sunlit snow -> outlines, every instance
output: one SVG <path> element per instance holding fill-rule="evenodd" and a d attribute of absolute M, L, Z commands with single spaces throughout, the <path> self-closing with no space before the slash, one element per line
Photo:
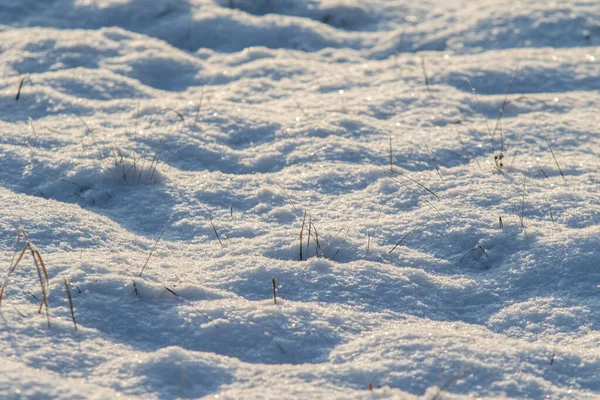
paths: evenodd
<path fill-rule="evenodd" d="M 0 310 L 0 399 L 506 399 L 592 399 L 600 397 L 600 66 L 600 3 L 592 1 L 324 0 L 0 0 L 0 283 L 6 283 Z M 65 285 L 69 286 L 77 328 L 73 322 Z"/>

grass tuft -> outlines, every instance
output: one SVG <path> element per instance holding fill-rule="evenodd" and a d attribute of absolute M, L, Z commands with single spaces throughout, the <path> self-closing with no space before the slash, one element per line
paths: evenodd
<path fill-rule="evenodd" d="M 15 248 L 7 276 L 0 290 L 0 306 L 8 287 L 10 277 L 14 272 L 28 250 L 32 257 L 36 270 L 41 289 L 42 297 L 38 311 L 38 315 L 44 307 L 48 328 L 50 328 L 50 316 L 48 303 L 49 279 L 46 267 L 39 251 L 29 240 L 28 236 L 22 228 L 19 228 L 18 230 Z M 20 253 L 18 250 L 21 237 L 26 241 Z"/>

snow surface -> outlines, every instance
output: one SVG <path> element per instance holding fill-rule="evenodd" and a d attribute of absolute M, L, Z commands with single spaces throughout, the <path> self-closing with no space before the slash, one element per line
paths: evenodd
<path fill-rule="evenodd" d="M 50 326 L 38 308 L 42 294 L 33 260 L 27 254 L 10 278 L 0 312 L 0 398 L 5 399 L 165 399 L 186 398 L 237 399 L 426 399 L 509 398 L 591 399 L 600 397 L 600 201 L 598 197 L 600 129 L 600 3 L 592 2 L 401 0 L 54 0 L 0 0 L 0 259 L 3 282 L 12 263 L 18 227 L 22 227 L 43 258 L 48 271 Z M 74 330 L 63 280 L 68 278 L 78 329 Z M 277 304 L 273 304 L 272 277 L 277 284 Z"/>

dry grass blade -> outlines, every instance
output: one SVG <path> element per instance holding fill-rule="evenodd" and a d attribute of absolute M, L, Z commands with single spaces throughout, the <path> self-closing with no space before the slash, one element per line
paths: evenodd
<path fill-rule="evenodd" d="M 297 207 L 295 202 L 289 195 L 284 187 L 273 177 L 271 177 L 272 182 L 279 187 L 286 198 L 291 203 L 294 213 L 299 214 L 297 215 L 302 215 L 302 210 Z"/>
<path fill-rule="evenodd" d="M 560 174 L 564 181 L 567 186 L 568 186 L 565 176 L 559 164 L 552 147 L 549 140 L 547 138 L 546 141 L 550 150 L 556 165 L 558 169 Z"/>
<path fill-rule="evenodd" d="M 299 236 L 299 245 L 300 243 L 299 250 L 299 260 L 302 261 L 303 259 L 303 232 L 305 227 L 306 217 L 306 211 L 304 211 L 301 229 Z"/>
<path fill-rule="evenodd" d="M 329 244 L 321 248 L 322 247 L 318 247 L 320 248 L 318 255 L 317 253 L 317 257 L 320 257 L 324 255 L 325 251 L 326 250 L 331 247 L 333 243 L 330 242 Z M 343 227 L 338 230 L 337 230 L 333 236 L 332 241 L 337 238 L 338 238 L 340 234 L 344 229 L 344 227 Z"/>
<path fill-rule="evenodd" d="M 499 113 L 497 121 L 493 131 L 493 136 L 500 127 L 501 141 L 500 152 L 503 153 L 504 151 L 504 138 L 503 133 L 501 127 L 501 120 L 505 109 L 509 102 L 508 100 L 508 96 L 510 92 L 518 71 L 518 68 L 515 68 L 508 84 L 504 99 L 500 109 L 499 108 Z"/>
<path fill-rule="evenodd" d="M 445 181 L 441 173 L 441 171 L 439 165 L 428 145 L 426 145 L 426 148 L 430 157 L 430 159 L 440 179 L 446 188 L 447 190 L 447 186 Z"/>
<path fill-rule="evenodd" d="M 35 265 L 42 295 L 42 299 L 38 311 L 39 314 L 44 306 L 48 326 L 50 329 L 50 322 L 48 301 L 47 301 L 49 285 L 49 279 L 46 267 L 40 253 L 34 245 L 29 240 L 25 232 L 20 228 L 19 228 L 16 247 L 11 262 L 7 277 L 0 291 L 0 303 L 6 291 L 10 276 L 15 270 L 23 258 L 26 251 L 29 250 L 32 256 L 34 264 Z M 21 235 L 25 238 L 26 242 L 15 261 L 16 250 L 17 250 Z"/>
<path fill-rule="evenodd" d="M 421 66 L 425 84 L 428 91 L 430 90 L 429 85 L 429 81 L 425 63 L 425 58 L 421 58 Z"/>
<path fill-rule="evenodd" d="M 512 170 L 516 158 L 519 154 L 522 147 L 523 137 L 523 135 L 520 135 L 517 144 L 516 149 L 517 149 L 513 155 L 509 168 Z"/>
<path fill-rule="evenodd" d="M 219 242 L 221 246 L 222 248 L 223 246 L 223 244 L 216 228 L 212 220 L 212 218 L 210 221 L 211 225 L 216 237 Z"/>
<path fill-rule="evenodd" d="M 471 254 L 473 251 L 480 250 L 488 259 L 490 258 L 489 255 L 485 249 L 480 245 L 479 245 L 475 247 L 466 252 L 463 256 L 459 261 L 460 264 L 464 259 L 465 259 L 467 255 Z"/>
<path fill-rule="evenodd" d="M 407 175 L 395 170 L 391 171 L 391 172 L 403 177 L 416 184 L 434 196 L 434 197 L 439 198 L 439 197 L 435 192 L 428 188 L 426 186 L 412 178 Z M 398 182 L 400 182 L 392 177 L 390 178 L 394 180 Z"/>
<path fill-rule="evenodd" d="M 341 244 L 340 245 L 338 249 L 332 258 L 332 260 L 335 260 L 336 257 L 341 250 L 345 243 L 346 243 L 347 237 L 349 233 L 350 227 L 348 227 L 346 231 L 346 233 Z"/>
<path fill-rule="evenodd" d="M 321 247 L 319 241 L 319 237 L 316 226 L 313 222 L 312 226 L 314 234 L 313 236 L 315 244 L 316 254 L 316 255 L 318 258 L 321 254 Z"/>
<path fill-rule="evenodd" d="M 316 228 L 317 227 L 313 225 L 314 229 L 315 237 L 314 235 L 315 241 L 315 245 L 318 251 L 318 253 L 321 249 L 321 247 L 319 241 L 319 236 L 318 232 Z"/>
<path fill-rule="evenodd" d="M 546 198 L 545 201 L 547 205 L 551 219 L 552 223 L 555 224 L 556 224 L 556 222 L 554 218 L 551 206 L 548 200 Z"/>
<path fill-rule="evenodd" d="M 47 320 L 48 329 L 50 327 L 49 308 L 47 299 L 48 295 L 48 288 L 49 284 L 47 272 L 44 264 L 39 253 L 32 244 L 28 242 L 27 246 L 31 252 L 38 276 L 39 281 L 42 294 L 42 299 L 38 310 L 38 314 L 41 313 L 42 308 L 44 308 Z M 43 272 L 44 277 L 41 276 Z"/>
<path fill-rule="evenodd" d="M 306 112 L 299 102 L 295 97 L 294 100 L 298 108 L 301 112 L 307 121 L 308 119 L 309 121 L 310 117 Z"/>
<path fill-rule="evenodd" d="M 151 181 L 153 177 L 155 172 L 158 165 L 158 161 L 160 158 L 160 154 L 159 154 L 165 141 L 165 139 L 161 139 L 158 146 L 157 147 L 150 166 L 149 170 L 150 175 L 150 179 Z M 154 170 L 152 170 L 153 165 L 154 167 Z M 156 162 L 156 166 L 154 166 L 154 165 Z M 141 171 L 140 173 L 140 178 L 141 176 Z"/>
<path fill-rule="evenodd" d="M 163 109 L 168 110 L 174 112 L 181 120 L 184 124 L 185 123 L 185 119 L 183 115 L 178 111 L 173 108 L 170 107 L 166 107 Z"/>
<path fill-rule="evenodd" d="M 544 177 L 549 179 L 549 177 L 545 171 L 543 170 L 536 157 L 535 161 L 537 166 L 544 176 Z"/>
<path fill-rule="evenodd" d="M 200 111 L 202 106 L 202 102 L 204 97 L 204 89 L 202 89 L 201 96 L 199 101 L 199 105 L 197 110 L 195 116 L 193 127 L 194 128 L 196 127 L 199 116 Z"/>
<path fill-rule="evenodd" d="M 49 280 L 48 273 L 40 253 L 34 245 L 30 243 L 30 248 L 32 252 L 32 256 L 34 257 L 35 262 L 36 258 L 40 265 L 44 275 L 47 287 L 49 284 Z"/>
<path fill-rule="evenodd" d="M 139 277 L 141 277 L 152 255 L 155 250 L 158 243 L 162 237 L 166 230 L 167 226 L 170 221 L 172 215 L 172 211 L 160 234 L 154 244 L 152 249 L 145 262 L 138 276 Z"/>
<path fill-rule="evenodd" d="M 27 245 L 24 246 L 17 259 L 15 263 L 15 257 L 18 252 L 18 248 L 21 236 L 24 232 L 19 228 L 18 232 L 15 248 L 10 264 L 8 273 L 6 278 L 0 291 L 0 307 L 5 292 L 9 282 L 10 277 L 16 268 L 22 258 L 24 254 L 27 249 Z"/>
<path fill-rule="evenodd" d="M 31 81 L 29 75 L 22 77 L 19 83 L 17 93 L 15 99 L 17 101 L 19 100 L 21 92 L 21 90 L 26 79 L 27 80 L 28 80 L 31 85 Z"/>
<path fill-rule="evenodd" d="M 276 283 L 275 277 L 272 277 L 272 281 L 273 297 L 274 303 L 276 306 L 277 302 Z"/>
<path fill-rule="evenodd" d="M 406 238 L 415 230 L 420 226 L 416 226 L 403 236 L 399 242 L 390 250 L 388 254 L 391 254 Z"/>
<path fill-rule="evenodd" d="M 68 282 L 65 276 L 64 280 L 64 284 L 68 299 L 70 308 L 71 316 L 74 326 L 74 328 L 77 332 L 77 325 L 75 317 L 73 304 L 70 290 Z"/>
<path fill-rule="evenodd" d="M 26 318 L 26 315 L 25 315 L 20 311 L 13 305 L 11 305 L 14 310 L 20 317 L 25 318 Z"/>
<path fill-rule="evenodd" d="M 185 303 L 189 305 L 196 311 L 201 315 L 207 319 L 213 326 L 218 329 L 219 327 L 216 323 L 212 321 L 212 320 L 208 315 L 204 313 L 188 301 L 179 295 L 178 293 L 171 289 L 166 286 L 163 286 L 163 288 L 173 295 L 175 296 Z"/>
<path fill-rule="evenodd" d="M 27 249 L 26 245 L 21 252 L 14 265 L 12 265 L 6 278 L 1 290 L 0 291 L 0 306 L 2 301 L 5 292 L 8 285 L 10 276 L 14 271 L 22 258 L 24 254 Z"/>
<path fill-rule="evenodd" d="M 306 247 L 307 251 L 307 260 L 309 256 L 310 246 L 310 240 L 312 233 L 312 214 L 309 214 L 308 230 L 307 243 Z"/>
<path fill-rule="evenodd" d="M 394 55 L 394 65 L 396 70 L 400 70 L 399 69 L 398 59 L 401 53 L 404 43 L 406 31 L 404 28 L 401 33 L 399 42 L 397 46 L 397 49 Z"/>
<path fill-rule="evenodd" d="M 421 197 L 441 218 L 445 223 L 452 234 L 456 236 L 456 232 L 452 229 L 452 227 L 449 222 L 446 218 L 433 203 L 426 198 L 425 197 Z M 402 185 L 413 192 L 414 193 L 416 193 L 412 188 L 405 184 L 405 183 L 393 178 L 394 177 L 389 177 L 398 183 Z"/>
<path fill-rule="evenodd" d="M 469 85 L 475 98 L 479 108 L 480 112 L 482 115 L 484 119 L 487 130 L 490 138 L 492 149 L 492 151 L 495 151 L 494 136 L 490 128 L 487 117 L 485 115 L 483 108 L 476 91 L 471 82 L 467 77 L 468 86 Z"/>
<path fill-rule="evenodd" d="M 9 271 L 11 269 L 14 264 L 14 259 L 18 251 L 18 249 L 21 237 L 24 232 L 23 233 L 22 228 L 19 228 L 18 230 L 17 237 L 13 254 L 11 259 Z"/>
<path fill-rule="evenodd" d="M 101 160 L 105 158 L 106 157 L 103 150 L 100 147 L 97 140 L 96 136 L 94 132 L 84 120 L 78 115 L 77 116 L 77 117 L 84 126 L 86 130 L 86 133 L 89 133 L 92 139 L 92 143 L 96 148 L 98 152 L 98 158 Z"/>

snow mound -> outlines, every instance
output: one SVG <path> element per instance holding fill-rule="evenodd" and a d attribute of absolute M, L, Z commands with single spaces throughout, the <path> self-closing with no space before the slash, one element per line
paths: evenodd
<path fill-rule="evenodd" d="M 600 258 L 599 141 L 599 4 L 582 2 L 566 5 L 524 1 L 518 3 L 438 1 L 278 0 L 75 0 L 0 2 L 0 46 L 3 78 L 0 82 L 0 261 L 2 284 L 0 323 L 0 397 L 8 399 L 218 398 L 223 399 L 472 399 L 594 399 L 600 394 L 600 311 L 598 265 Z M 45 264 L 26 250 L 19 256 L 28 240 Z"/>

